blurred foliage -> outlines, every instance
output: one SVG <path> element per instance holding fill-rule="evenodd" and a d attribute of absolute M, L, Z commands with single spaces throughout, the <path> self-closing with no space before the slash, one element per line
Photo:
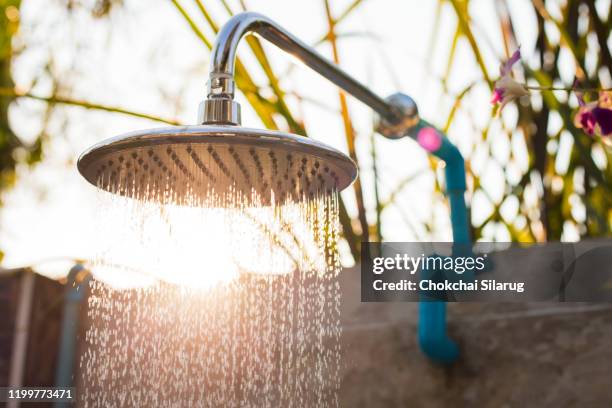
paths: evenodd
<path fill-rule="evenodd" d="M 471 156 L 466 158 L 471 196 L 485 196 L 494 209 L 472 230 L 474 239 L 490 238 L 489 228 L 504 229 L 511 239 L 517 241 L 561 240 L 565 227 L 573 227 L 582 237 L 609 235 L 612 222 L 610 149 L 599 140 L 588 137 L 573 125 L 573 113 L 568 104 L 568 93 L 550 90 L 518 104 L 518 120 L 511 125 L 491 114 L 486 126 L 478 136 L 476 144 L 487 149 L 487 160 L 494 161 L 504 170 L 521 160 L 512 149 L 506 161 L 495 157 L 492 151 L 493 145 L 492 129 L 501 129 L 509 143 L 520 140 L 528 149 L 528 167 L 517 180 L 507 170 L 503 181 L 506 190 L 501 200 L 493 198 L 480 179 L 483 175 L 473 169 Z M 587 87 L 598 88 L 609 86 L 612 64 L 608 44 L 610 36 L 610 12 L 605 20 L 597 11 L 594 0 L 568 0 L 553 3 L 560 6 L 560 17 L 553 17 L 543 0 L 533 0 L 530 5 L 537 21 L 536 62 L 523 63 L 522 73 L 528 84 L 549 87 L 571 88 L 572 82 L 560 78 L 561 52 L 570 52 L 576 77 Z M 438 43 L 442 12 L 451 11 L 456 18 L 453 37 L 448 45 L 448 59 L 441 82 L 447 96 L 453 98 L 454 102 L 446 118 L 436 118 L 454 140 L 453 126 L 464 99 L 475 87 L 484 84 L 491 90 L 497 73 L 488 71 L 484 51 L 492 45 L 470 17 L 471 0 L 438 0 L 436 18 L 432 25 L 432 44 Z M 271 129 L 280 129 L 307 136 L 305 124 L 286 101 L 288 95 L 296 96 L 299 104 L 302 99 L 281 87 L 281 73 L 275 71 L 257 37 L 248 36 L 246 40 L 257 62 L 248 66 L 239 57 L 236 66 L 237 85 L 265 126 Z M 10 41 L 18 29 L 19 19 L 11 20 L 9 8 L 19 8 L 21 0 L 0 0 L 2 36 L 0 41 L 0 163 L 2 174 L 0 189 L 8 186 L 13 179 L 15 162 L 13 151 L 22 146 L 8 125 L 7 112 L 9 103 L 16 97 L 30 97 L 48 102 L 51 106 L 58 103 L 133 115 L 170 123 L 175 121 L 58 95 L 43 97 L 14 90 L 10 68 L 14 52 Z M 363 186 L 361 178 L 351 187 L 358 214 L 350 215 L 342 201 L 340 205 L 340 219 L 344 235 L 354 257 L 358 259 L 361 241 L 383 240 L 382 215 L 390 206 L 401 212 L 400 192 L 422 173 L 436 170 L 437 162 L 431 158 L 429 167 L 409 176 L 394 187 L 386 197 L 381 197 L 375 137 L 373 133 L 369 142 L 374 186 Z M 229 16 L 248 8 L 244 1 L 229 3 L 225 0 L 170 0 L 188 28 L 209 51 L 219 27 Z M 343 35 L 341 23 L 361 6 L 363 0 L 352 0 L 334 16 L 329 0 L 320 2 L 326 17 L 326 32 L 316 44 L 327 43 L 332 51 L 331 59 L 341 64 L 338 39 Z M 468 45 L 481 78 L 452 94 L 446 87 L 454 69 L 458 46 L 462 41 Z M 491 51 L 502 60 L 519 46 L 515 29 L 525 22 L 515 20 L 509 10 L 510 0 L 491 0 L 494 4 L 505 48 Z M 358 162 L 355 133 L 344 93 L 339 92 L 339 119 L 343 124 L 349 155 Z M 123 0 L 96 0 L 88 5 L 94 17 L 104 18 L 123 4 Z M 557 153 L 563 135 L 570 135 L 572 143 L 568 166 L 556 166 Z M 364 191 L 374 192 L 376 210 L 369 213 L 364 203 Z M 518 202 L 517 209 L 511 216 L 504 216 L 502 206 L 512 200 Z M 30 148 L 32 161 L 40 160 L 40 141 Z M 226 15 L 216 19 L 210 9 L 213 1 Z M 66 0 L 67 8 L 84 7 L 80 2 Z M 255 82 L 256 70 L 264 74 L 264 83 Z M 425 222 L 424 229 L 428 234 L 435 224 L 432 220 Z M 561 128 L 550 131 L 554 120 L 561 120 Z M 406 228 L 416 230 L 406 217 Z M 593 42 L 600 49 L 592 54 Z M 415 233 L 417 239 L 428 239 Z M 437 180 L 438 193 L 442 183 Z"/>
<path fill-rule="evenodd" d="M 571 95 L 563 91 L 544 90 L 541 95 L 542 103 L 534 103 L 534 99 L 517 104 L 519 114 L 517 123 L 502 130 L 507 138 L 521 137 L 529 150 L 529 166 L 517 183 L 506 177 L 506 192 L 501 200 L 490 200 L 494 209 L 484 222 L 474 227 L 474 238 L 479 238 L 489 223 L 504 225 L 513 241 L 557 241 L 561 239 L 566 226 L 575 228 L 581 237 L 608 235 L 612 224 L 612 188 L 611 151 L 603 141 L 588 136 L 574 125 L 572 111 L 568 104 Z M 542 0 L 532 0 L 532 8 L 537 21 L 536 55 L 538 61 L 533 64 L 523 63 L 523 75 L 527 83 L 545 88 L 572 88 L 573 78 L 563 80 L 561 76 L 561 64 L 569 65 L 559 57 L 563 51 L 571 55 L 575 77 L 584 87 L 601 89 L 609 86 L 612 64 L 608 45 L 610 34 L 610 11 L 605 20 L 598 14 L 594 0 L 570 0 L 554 3 L 560 7 L 560 17 L 554 19 Z M 492 86 L 491 77 L 483 62 L 481 48 L 486 46 L 486 38 L 478 38 L 473 34 L 476 29 L 469 16 L 470 0 L 449 0 L 458 18 L 456 36 L 468 42 L 481 72 L 483 81 Z M 525 22 L 515 20 L 510 11 L 509 0 L 494 0 L 504 45 L 506 57 L 519 46 L 515 29 Z M 567 168 L 555 164 L 563 135 L 570 135 L 572 145 Z M 504 219 L 500 210 L 505 201 L 515 197 L 520 204 L 518 212 L 512 219 Z M 491 153 L 490 126 L 499 118 L 492 118 L 482 135 L 482 143 L 488 144 L 490 160 L 495 160 Z M 474 187 L 472 195 L 478 190 L 487 193 L 480 183 L 480 175 L 471 172 Z M 537 191 L 538 201 L 530 205 L 526 196 L 528 190 Z M 499 163 L 503 169 L 517 160 L 512 153 L 507 161 Z M 560 118 L 561 127 L 551 132 L 552 121 Z M 448 64 L 450 74 L 453 57 L 452 52 Z M 598 155 L 604 157 L 597 164 L 594 157 Z M 458 105 L 464 94 L 458 94 Z M 452 123 L 452 116 L 447 123 L 447 127 Z M 598 98 L 595 92 L 591 98 Z"/>
<path fill-rule="evenodd" d="M 21 0 L 0 0 L 0 87 L 6 87 L 11 88 L 14 86 L 11 69 L 11 64 L 13 57 L 13 50 L 12 41 L 19 28 L 19 9 Z M 15 178 L 15 169 L 16 161 L 14 155 L 15 150 L 21 147 L 21 142 L 14 133 L 9 125 L 8 118 L 9 106 L 13 99 L 12 97 L 0 95 L 0 191 L 14 184 Z"/>
<path fill-rule="evenodd" d="M 129 115 L 175 125 L 179 124 L 176 120 L 164 118 L 111 106 L 99 104 L 64 96 L 60 82 L 53 70 L 53 63 L 51 59 L 41 72 L 50 78 L 52 91 L 50 96 L 40 96 L 16 88 L 12 76 L 12 66 L 14 59 L 18 57 L 20 50 L 16 43 L 15 38 L 18 34 L 20 22 L 20 8 L 23 0 L 0 0 L 0 177 L 0 206 L 2 202 L 2 192 L 14 185 L 16 181 L 16 167 L 20 162 L 29 165 L 33 165 L 43 160 L 44 145 L 48 140 L 47 125 L 51 117 L 54 107 L 58 104 L 77 106 L 87 109 L 92 109 Z M 24 144 L 11 128 L 9 120 L 9 106 L 19 98 L 26 98 L 45 102 L 47 107 L 43 114 L 42 121 L 42 128 L 31 143 Z M 89 6 L 91 14 L 97 18 L 103 18 L 109 15 L 112 9 L 123 4 L 123 0 L 97 0 Z M 67 11 L 80 6 L 76 2 L 69 0 L 65 3 Z"/>

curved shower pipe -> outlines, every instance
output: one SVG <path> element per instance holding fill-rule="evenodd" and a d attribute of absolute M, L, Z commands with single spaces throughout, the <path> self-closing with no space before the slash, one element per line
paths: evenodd
<path fill-rule="evenodd" d="M 433 147 L 419 142 L 427 151 L 445 162 L 446 194 L 449 199 L 454 243 L 470 243 L 468 216 L 465 201 L 466 181 L 464 161 L 460 152 L 446 137 L 443 133 L 419 117 L 417 105 L 408 95 L 396 94 L 383 99 L 273 21 L 259 13 L 245 12 L 233 16 L 219 31 L 212 51 L 206 100 L 200 105 L 199 122 L 203 124 L 240 124 L 240 106 L 234 101 L 235 85 L 234 81 L 236 52 L 241 39 L 248 34 L 257 34 L 298 59 L 306 65 L 374 110 L 379 117 L 376 131 L 388 138 L 397 139 L 409 136 L 418 141 L 420 131 L 427 128 L 435 129 L 437 140 Z M 421 300 L 419 307 L 418 339 L 422 351 L 434 361 L 445 364 L 450 364 L 458 358 L 459 353 L 457 345 L 449 337 L 447 332 L 446 305 L 445 301 Z"/>

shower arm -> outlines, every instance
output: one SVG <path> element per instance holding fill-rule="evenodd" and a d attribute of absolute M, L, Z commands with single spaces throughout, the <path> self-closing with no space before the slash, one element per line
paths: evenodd
<path fill-rule="evenodd" d="M 409 130 L 419 122 L 417 104 L 409 97 L 405 95 L 398 99 L 396 94 L 386 99 L 381 98 L 362 84 L 276 23 L 265 16 L 252 12 L 243 12 L 232 17 L 219 31 L 211 54 L 209 81 L 207 87 L 207 99 L 201 104 L 199 114 L 199 123 L 240 125 L 240 107 L 234 99 L 235 89 L 235 64 L 237 49 L 242 38 L 248 34 L 257 34 L 298 59 L 315 71 L 374 110 L 378 115 L 378 131 L 387 137 L 396 138 L 405 136 Z"/>
<path fill-rule="evenodd" d="M 336 85 L 369 106 L 378 114 L 376 131 L 389 139 L 397 139 L 408 136 L 416 140 L 425 149 L 445 162 L 446 193 L 449 199 L 454 243 L 470 243 L 469 222 L 465 201 L 466 181 L 464 161 L 460 152 L 445 136 L 441 131 L 419 117 L 417 105 L 409 95 L 397 93 L 383 99 L 274 22 L 263 15 L 251 12 L 243 12 L 232 17 L 219 31 L 212 52 L 207 97 L 199 107 L 199 124 L 240 125 L 240 105 L 234 100 L 235 88 L 234 80 L 236 52 L 241 38 L 250 33 L 257 34 L 298 59 Z M 424 299 L 420 302 L 419 313 L 418 340 L 422 351 L 430 358 L 438 363 L 449 364 L 457 360 L 459 354 L 457 344 L 447 335 L 446 302 Z M 433 146 L 420 139 L 420 131 L 433 128 L 438 139 Z"/>

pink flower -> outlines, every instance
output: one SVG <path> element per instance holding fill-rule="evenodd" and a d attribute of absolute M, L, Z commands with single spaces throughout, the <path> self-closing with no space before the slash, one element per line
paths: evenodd
<path fill-rule="evenodd" d="M 576 92 L 579 104 L 579 109 L 574 119 L 574 123 L 577 128 L 582 128 L 589 136 L 598 135 L 608 137 L 612 135 L 612 93 L 608 91 L 600 92 L 599 100 L 589 103 L 585 103 L 582 93 Z"/>
<path fill-rule="evenodd" d="M 503 63 L 500 68 L 500 79 L 496 81 L 491 101 L 491 104 L 495 105 L 499 104 L 500 106 L 498 113 L 503 109 L 505 105 L 513 100 L 529 94 L 528 90 L 526 89 L 524 85 L 517 82 L 511 76 L 513 66 L 521 59 L 520 48 L 512 54 L 509 60 Z"/>
<path fill-rule="evenodd" d="M 425 127 L 420 129 L 417 135 L 417 143 L 427 151 L 431 153 L 435 152 L 441 147 L 442 143 L 442 138 L 438 131 L 431 127 Z"/>

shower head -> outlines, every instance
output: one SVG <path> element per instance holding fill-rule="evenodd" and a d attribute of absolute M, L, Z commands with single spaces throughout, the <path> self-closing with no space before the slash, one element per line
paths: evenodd
<path fill-rule="evenodd" d="M 354 162 L 341 152 L 309 138 L 276 131 L 244 128 L 239 126 L 204 125 L 200 126 L 169 127 L 128 133 L 99 143 L 82 154 L 78 161 L 78 170 L 89 182 L 109 192 L 144 200 L 151 200 L 186 205 L 202 204 L 212 197 L 228 206 L 227 198 L 242 197 L 234 204 L 267 205 L 273 202 L 299 201 L 316 195 L 344 189 L 355 179 L 357 172 Z"/>
<path fill-rule="evenodd" d="M 256 13 L 246 12 L 233 16 L 220 30 L 212 52 L 207 98 L 200 106 L 199 126 L 175 127 L 134 132 L 105 141 L 89 149 L 79 158 L 78 169 L 89 182 L 109 192 L 139 199 L 190 205 L 212 204 L 209 199 L 222 200 L 222 206 L 241 205 L 267 205 L 274 202 L 299 201 L 317 194 L 342 190 L 352 183 L 357 174 L 356 165 L 349 157 L 332 148 L 308 138 L 275 131 L 240 128 L 240 107 L 234 99 L 235 56 L 240 40 L 249 33 L 256 33 L 296 57 L 331 81 L 375 110 L 379 116 L 377 130 L 388 138 L 398 138 L 410 135 L 420 122 L 415 102 L 405 95 L 397 94 L 387 99 L 381 98 L 271 20 Z"/>

